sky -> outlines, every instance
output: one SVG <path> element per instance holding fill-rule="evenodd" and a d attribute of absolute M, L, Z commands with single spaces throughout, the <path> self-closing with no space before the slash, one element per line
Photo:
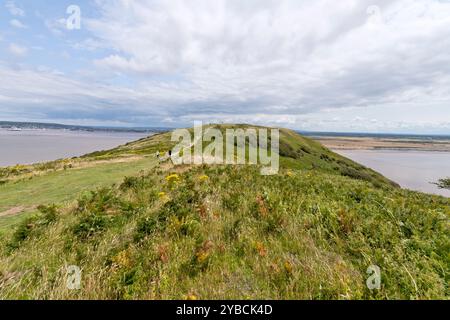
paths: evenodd
<path fill-rule="evenodd" d="M 68 124 L 113 126 L 168 127 L 193 126 L 194 121 L 229 123 L 251 123 L 312 131 L 450 134 L 450 0 L 130 0 L 0 0 L 0 120 L 53 122 Z"/>

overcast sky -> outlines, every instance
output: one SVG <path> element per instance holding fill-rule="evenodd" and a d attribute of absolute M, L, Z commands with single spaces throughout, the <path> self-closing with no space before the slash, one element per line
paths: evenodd
<path fill-rule="evenodd" d="M 255 123 L 318 131 L 398 132 L 419 133 L 450 133 L 450 0 L 444 0 L 199 0 L 58 0 L 0 1 L 0 120 L 57 122 L 71 124 L 129 126 L 192 126 L 193 121 Z M 67 29 L 67 8 L 73 4 L 81 8 L 81 29 Z"/>

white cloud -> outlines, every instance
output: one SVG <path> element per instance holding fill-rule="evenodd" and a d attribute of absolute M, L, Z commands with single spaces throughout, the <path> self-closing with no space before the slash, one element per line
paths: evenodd
<path fill-rule="evenodd" d="M 69 43 L 73 48 L 97 52 L 89 77 L 78 81 L 62 76 L 45 78 L 45 74 L 21 71 L 14 79 L 16 88 L 27 88 L 25 96 L 0 84 L 0 94 L 8 97 L 22 108 L 27 104 L 19 97 L 28 96 L 29 89 L 18 76 L 37 79 L 30 96 L 44 100 L 45 110 L 34 104 L 34 108 L 44 117 L 79 117 L 85 119 L 111 120 L 142 124 L 166 120 L 181 124 L 197 119 L 240 122 L 245 121 L 283 124 L 295 127 L 337 128 L 349 127 L 357 114 L 362 113 L 357 125 L 389 128 L 431 122 L 445 128 L 448 115 L 441 106 L 450 102 L 450 3 L 436 0 L 318 0 L 314 1 L 286 0 L 152 0 L 97 0 L 99 18 L 83 20 L 83 30 L 90 33 L 87 40 Z M 65 19 L 46 21 L 48 29 L 60 35 L 65 25 Z M 411 111 L 406 122 L 401 122 L 403 115 L 394 110 Z M 437 108 L 441 117 L 431 117 L 429 111 Z M 397 119 L 383 119 L 382 114 L 390 114 Z M 50 91 L 44 86 L 55 86 L 59 89 Z M 109 52 L 100 58 L 98 52 Z M 348 108 L 353 108 L 351 114 L 347 114 Z M 328 109 L 334 112 L 328 117 Z"/>
<path fill-rule="evenodd" d="M 28 49 L 26 47 L 13 43 L 11 43 L 8 48 L 9 52 L 15 56 L 19 57 L 23 57 L 24 56 L 28 53 Z"/>
<path fill-rule="evenodd" d="M 95 51 L 99 49 L 104 49 L 108 47 L 109 46 L 95 39 L 91 38 L 88 38 L 81 41 L 75 42 L 70 45 L 75 49 L 80 50 Z"/>
<path fill-rule="evenodd" d="M 55 35 L 59 36 L 63 34 L 63 30 L 64 32 L 67 28 L 66 23 L 66 19 L 64 18 L 60 18 L 58 19 L 46 19 L 44 22 L 47 29 Z"/>
<path fill-rule="evenodd" d="M 450 57 L 450 27 L 449 4 L 436 1 L 323 1 L 308 2 L 304 1 L 213 1 L 196 0 L 188 2 L 176 1 L 124 1 L 102 2 L 103 17 L 96 21 L 88 21 L 88 27 L 101 39 L 118 52 L 96 61 L 97 65 L 108 67 L 116 71 L 149 75 L 181 75 L 186 79 L 193 99 L 206 98 L 211 103 L 224 98 L 248 103 L 249 112 L 254 112 L 253 107 L 271 112 L 276 110 L 275 105 L 293 113 L 317 108 L 359 105 L 363 106 L 386 101 L 411 99 L 441 89 L 448 99 L 449 89 L 436 85 L 441 81 L 448 82 L 448 64 Z M 367 8 L 375 2 L 380 5 L 381 15 L 377 20 L 367 15 Z"/>
<path fill-rule="evenodd" d="M 16 19 L 12 19 L 11 21 L 10 19 L 10 25 L 16 28 L 24 29 L 28 27 L 25 25 L 20 21 Z"/>
<path fill-rule="evenodd" d="M 14 1 L 7 1 L 5 5 L 5 6 L 10 13 L 11 15 L 16 16 L 21 16 L 21 17 L 25 16 L 25 12 L 22 8 L 18 7 Z"/>

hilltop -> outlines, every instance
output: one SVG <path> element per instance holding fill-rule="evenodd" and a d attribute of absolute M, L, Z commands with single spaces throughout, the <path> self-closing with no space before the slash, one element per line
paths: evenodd
<path fill-rule="evenodd" d="M 174 146 L 169 132 L 159 134 L 110 150 L 96 152 L 82 157 L 29 166 L 17 166 L 0 170 L 1 191 L 0 211 L 11 210 L 11 206 L 21 205 L 29 208 L 5 226 L 16 225 L 14 232 L 4 232 L 0 242 L 0 298 L 77 299 L 363 299 L 423 299 L 448 297 L 449 243 L 449 199 L 400 189 L 396 184 L 374 171 L 336 154 L 321 145 L 290 130 L 282 129 L 280 133 L 280 172 L 273 176 L 261 176 L 257 166 L 193 165 L 174 166 L 169 162 L 158 163 L 154 155 L 158 151 L 164 153 Z M 68 290 L 66 268 L 70 264 L 82 269 L 82 289 Z M 382 278 L 380 289 L 371 291 L 366 286 L 367 268 L 372 265 L 380 266 Z M 231 127 L 250 128 L 246 124 Z M 222 125 L 217 127 L 223 130 L 231 126 Z M 33 203 L 37 196 L 41 203 Z"/>

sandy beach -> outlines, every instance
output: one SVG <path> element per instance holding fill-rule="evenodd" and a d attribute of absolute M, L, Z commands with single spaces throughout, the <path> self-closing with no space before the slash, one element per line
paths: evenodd
<path fill-rule="evenodd" d="M 361 164 L 371 168 L 381 173 L 392 180 L 398 183 L 403 187 L 408 189 L 450 197 L 450 190 L 440 189 L 433 183 L 440 179 L 450 176 L 450 139 L 433 139 L 432 137 L 416 138 L 358 137 L 328 136 L 317 136 L 313 138 L 332 150 Z"/>
<path fill-rule="evenodd" d="M 312 137 L 316 140 L 320 142 L 327 147 L 334 150 L 388 150 L 419 151 L 450 152 L 450 140 L 414 139 L 404 139 L 400 138 L 396 139 L 367 137 L 338 137 L 340 136 L 332 137 Z"/>

